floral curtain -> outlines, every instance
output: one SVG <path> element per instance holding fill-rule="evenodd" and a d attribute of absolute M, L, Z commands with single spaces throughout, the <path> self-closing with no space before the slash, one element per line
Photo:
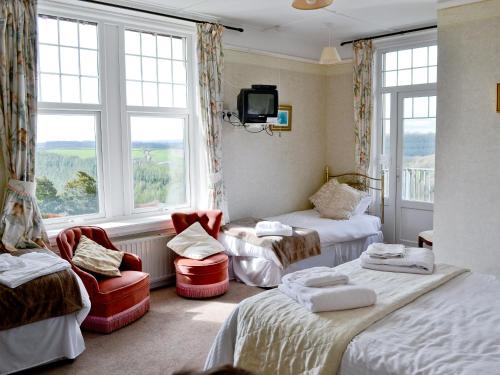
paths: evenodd
<path fill-rule="evenodd" d="M 0 239 L 4 248 L 11 251 L 21 248 L 33 248 L 45 246 L 48 242 L 40 211 L 36 203 L 34 178 L 35 160 L 37 95 L 36 73 L 37 51 L 36 52 L 37 23 L 36 0 L 1 0 L 0 5 L 0 146 L 5 164 L 4 168 L 9 178 L 2 213 L 0 217 Z"/>
<path fill-rule="evenodd" d="M 213 209 L 220 209 L 224 212 L 225 221 L 229 221 L 222 171 L 222 120 L 220 114 L 223 97 L 223 70 L 224 66 L 222 44 L 222 36 L 224 29 L 222 25 L 207 23 L 198 23 L 197 28 L 197 49 L 199 80 L 200 109 L 204 144 L 205 145 L 208 165 L 208 208 Z"/>
<path fill-rule="evenodd" d="M 353 76 L 354 98 L 355 147 L 355 159 L 357 172 L 363 174 L 368 174 L 370 164 L 372 113 L 373 106 L 372 97 L 372 77 L 373 55 L 372 40 L 362 40 L 353 43 L 354 56 L 354 72 Z"/>

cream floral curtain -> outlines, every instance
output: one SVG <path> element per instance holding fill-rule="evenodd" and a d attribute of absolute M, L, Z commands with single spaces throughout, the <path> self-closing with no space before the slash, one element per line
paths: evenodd
<path fill-rule="evenodd" d="M 353 76 L 354 98 L 355 147 L 355 160 L 358 173 L 367 174 L 369 170 L 370 162 L 372 114 L 373 107 L 372 96 L 372 77 L 373 55 L 372 40 L 362 40 L 353 43 L 354 55 L 354 72 Z"/>
<path fill-rule="evenodd" d="M 36 117 L 37 104 L 36 65 L 37 57 L 36 46 L 37 21 L 36 0 L 0 0 L 0 146 L 9 180 L 6 191 L 3 209 L 0 219 L 0 239 L 5 249 L 12 251 L 21 248 L 41 247 L 48 243 L 42 220 L 41 214 L 36 202 L 34 178 L 35 167 Z"/>
<path fill-rule="evenodd" d="M 223 180 L 222 167 L 222 120 L 219 114 L 223 100 L 223 70 L 224 66 L 222 44 L 223 26 L 209 23 L 199 23 L 197 27 L 197 49 L 199 80 L 200 109 L 204 142 L 206 150 L 208 165 L 208 208 L 213 209 L 220 209 L 224 212 L 225 221 L 229 221 Z"/>

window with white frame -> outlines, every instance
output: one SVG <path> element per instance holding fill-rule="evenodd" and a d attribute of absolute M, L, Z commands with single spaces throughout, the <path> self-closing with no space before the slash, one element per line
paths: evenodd
<path fill-rule="evenodd" d="M 419 98 L 407 98 L 404 103 L 403 128 L 398 130 L 398 97 L 403 94 L 417 93 L 423 90 L 435 90 L 437 80 L 438 48 L 436 44 L 431 44 L 409 48 L 396 48 L 383 51 L 380 55 L 379 64 L 379 72 L 378 121 L 380 133 L 380 141 L 381 167 L 385 181 L 385 197 L 390 198 L 391 182 L 390 178 L 396 174 L 389 170 L 395 168 L 398 147 L 402 147 L 401 173 L 403 182 L 401 187 L 403 198 L 407 200 L 432 202 L 434 186 L 434 154 L 436 107 L 436 96 L 431 96 Z M 398 146 L 398 132 L 402 133 L 403 146 Z M 427 194 L 419 194 L 421 189 Z"/>
<path fill-rule="evenodd" d="M 151 215 L 173 208 L 190 206 L 189 166 L 190 154 L 189 131 L 192 114 L 189 75 L 192 54 L 189 49 L 192 34 L 184 29 L 178 33 L 169 28 L 162 32 L 160 24 L 151 25 L 134 21 L 133 28 L 117 19 L 113 26 L 106 25 L 95 11 L 85 12 L 85 17 L 77 19 L 55 10 L 38 16 L 39 34 L 38 40 L 39 56 L 39 110 L 37 128 L 36 167 L 37 196 L 44 218 L 52 222 L 123 217 L 133 214 Z M 103 45 L 117 35 L 123 42 Z M 123 69 L 117 69 L 116 61 L 123 62 Z"/>
<path fill-rule="evenodd" d="M 437 81 L 437 45 L 408 49 L 402 49 L 384 53 L 382 70 L 383 80 L 383 87 L 390 87 L 434 83 Z"/>
<path fill-rule="evenodd" d="M 37 196 L 43 217 L 48 219 L 61 218 L 72 216 L 102 216 L 100 200 L 100 166 L 98 153 L 100 124 L 98 51 L 97 24 L 70 19 L 41 15 L 38 19 L 39 51 L 39 110 L 37 127 L 36 162 Z"/>
<path fill-rule="evenodd" d="M 184 38 L 125 29 L 125 57 L 127 109 L 130 126 L 131 141 L 134 211 L 162 207 L 181 206 L 187 204 L 186 141 L 187 104 L 186 43 Z"/>

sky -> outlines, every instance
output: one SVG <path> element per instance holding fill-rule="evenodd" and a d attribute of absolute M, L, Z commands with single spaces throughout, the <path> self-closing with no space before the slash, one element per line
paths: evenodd
<path fill-rule="evenodd" d="M 94 115 L 55 115 L 41 114 L 38 116 L 37 135 L 37 143 L 42 143 L 52 141 L 95 141 L 96 138 L 95 133 L 96 123 Z M 184 139 L 184 119 L 176 118 L 149 117 L 131 116 L 131 129 L 132 141 L 137 142 L 164 141 L 177 141 Z"/>

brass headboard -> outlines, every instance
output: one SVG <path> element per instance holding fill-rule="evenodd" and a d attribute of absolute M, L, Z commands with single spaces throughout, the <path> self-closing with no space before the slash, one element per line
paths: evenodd
<path fill-rule="evenodd" d="M 380 194 L 381 198 L 380 199 L 381 204 L 380 210 L 381 216 L 380 216 L 382 224 L 384 223 L 385 193 L 384 195 L 385 190 L 384 177 L 378 178 L 372 177 L 358 173 L 347 173 L 336 175 L 331 175 L 329 171 L 329 167 L 327 165 L 325 168 L 325 182 L 327 182 L 333 178 L 337 179 L 341 183 L 345 183 L 359 190 L 368 192 L 371 190 L 375 191 Z"/>

